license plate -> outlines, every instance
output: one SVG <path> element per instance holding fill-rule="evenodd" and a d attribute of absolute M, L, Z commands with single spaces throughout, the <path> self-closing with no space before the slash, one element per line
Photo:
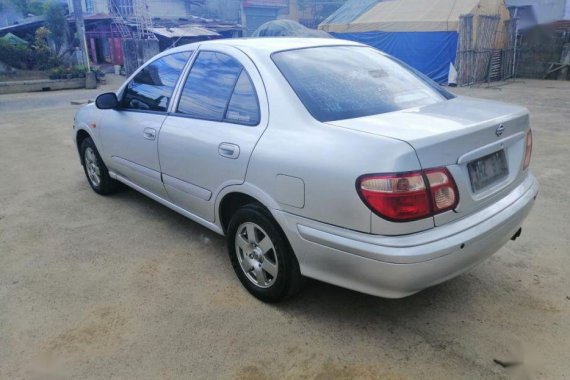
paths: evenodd
<path fill-rule="evenodd" d="M 508 175 L 508 167 L 505 152 L 502 150 L 476 160 L 468 164 L 468 170 L 473 191 L 476 192 L 500 180 Z"/>

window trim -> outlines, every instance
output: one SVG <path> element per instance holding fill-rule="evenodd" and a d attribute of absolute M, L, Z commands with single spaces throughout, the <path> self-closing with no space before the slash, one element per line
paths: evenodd
<path fill-rule="evenodd" d="M 231 124 L 247 126 L 248 127 L 256 127 L 260 125 L 262 117 L 261 110 L 261 106 L 257 89 L 249 73 L 246 68 L 238 58 L 226 52 L 207 49 L 196 49 L 195 53 L 190 61 L 190 65 L 183 80 L 178 83 L 179 89 L 175 106 L 173 103 L 172 111 L 168 114 L 171 116 L 181 117 L 189 119 Z M 213 118 L 198 117 L 183 113 L 178 111 L 179 106 L 184 90 L 185 85 L 194 65 L 202 52 L 207 52 L 221 54 L 228 56 L 238 62 L 241 67 L 241 70 L 235 81 L 229 98 L 228 99 L 224 110 L 222 119 L 218 120 Z M 240 76 L 243 71 L 248 75 L 248 78 L 254 91 L 259 118 L 257 124 L 239 122 L 226 119 L 226 114 L 238 81 Z"/>
<path fill-rule="evenodd" d="M 120 90 L 118 91 L 120 95 L 119 106 L 116 110 L 122 112 L 131 112 L 151 114 L 169 115 L 172 101 L 175 99 L 176 92 L 186 68 L 192 61 L 195 53 L 198 49 L 197 48 L 192 50 L 186 50 L 175 52 L 168 54 L 161 55 L 141 66 L 130 78 L 130 80 L 126 81 Z M 142 70 L 159 60 L 176 54 L 183 54 L 188 53 L 190 54 L 184 65 L 172 90 L 170 102 L 164 111 L 123 108 L 121 105 L 130 84 Z"/>

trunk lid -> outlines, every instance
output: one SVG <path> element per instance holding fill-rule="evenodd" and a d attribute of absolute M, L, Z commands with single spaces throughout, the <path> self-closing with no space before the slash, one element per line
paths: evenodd
<path fill-rule="evenodd" d="M 499 199 L 507 194 L 523 180 L 523 170 L 525 133 L 529 126 L 528 111 L 523 107 L 491 101 L 464 97 L 459 97 L 450 100 L 423 107 L 347 120 L 333 121 L 328 124 L 392 138 L 406 142 L 414 148 L 423 169 L 439 167 L 447 167 L 453 176 L 458 188 L 460 199 L 458 207 L 452 211 L 436 215 L 434 221 L 436 225 L 441 225 L 469 214 Z M 500 151 L 504 151 L 508 173 L 482 188 L 474 188 L 471 183 L 469 165 L 482 158 Z"/>

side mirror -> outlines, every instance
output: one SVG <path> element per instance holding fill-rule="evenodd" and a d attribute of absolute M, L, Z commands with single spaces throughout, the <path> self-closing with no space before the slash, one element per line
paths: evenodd
<path fill-rule="evenodd" d="M 102 109 L 115 109 L 118 107 L 119 103 L 118 99 L 115 93 L 111 92 L 107 93 L 105 93 L 98 96 L 96 99 L 95 103 L 97 108 Z"/>

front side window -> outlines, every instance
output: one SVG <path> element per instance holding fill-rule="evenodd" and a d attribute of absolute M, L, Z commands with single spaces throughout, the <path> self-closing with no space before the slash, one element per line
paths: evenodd
<path fill-rule="evenodd" d="M 446 100 L 453 96 L 444 90 L 417 75 L 391 58 L 372 48 L 353 46 L 327 46 L 279 52 L 272 55 L 273 60 L 301 101 L 314 118 L 323 122 L 361 117 L 428 105 Z"/>
<path fill-rule="evenodd" d="M 259 109 L 256 94 L 250 79 L 242 65 L 235 59 L 223 53 L 205 51 L 199 53 L 191 69 L 183 89 L 178 106 L 177 112 L 193 118 L 217 121 L 224 121 L 255 126 L 259 121 Z"/>
<path fill-rule="evenodd" d="M 152 62 L 142 69 L 129 83 L 125 90 L 121 104 L 123 109 L 166 112 L 176 83 L 186 63 L 191 55 L 191 52 L 182 52 L 169 55 L 158 59 Z"/>

